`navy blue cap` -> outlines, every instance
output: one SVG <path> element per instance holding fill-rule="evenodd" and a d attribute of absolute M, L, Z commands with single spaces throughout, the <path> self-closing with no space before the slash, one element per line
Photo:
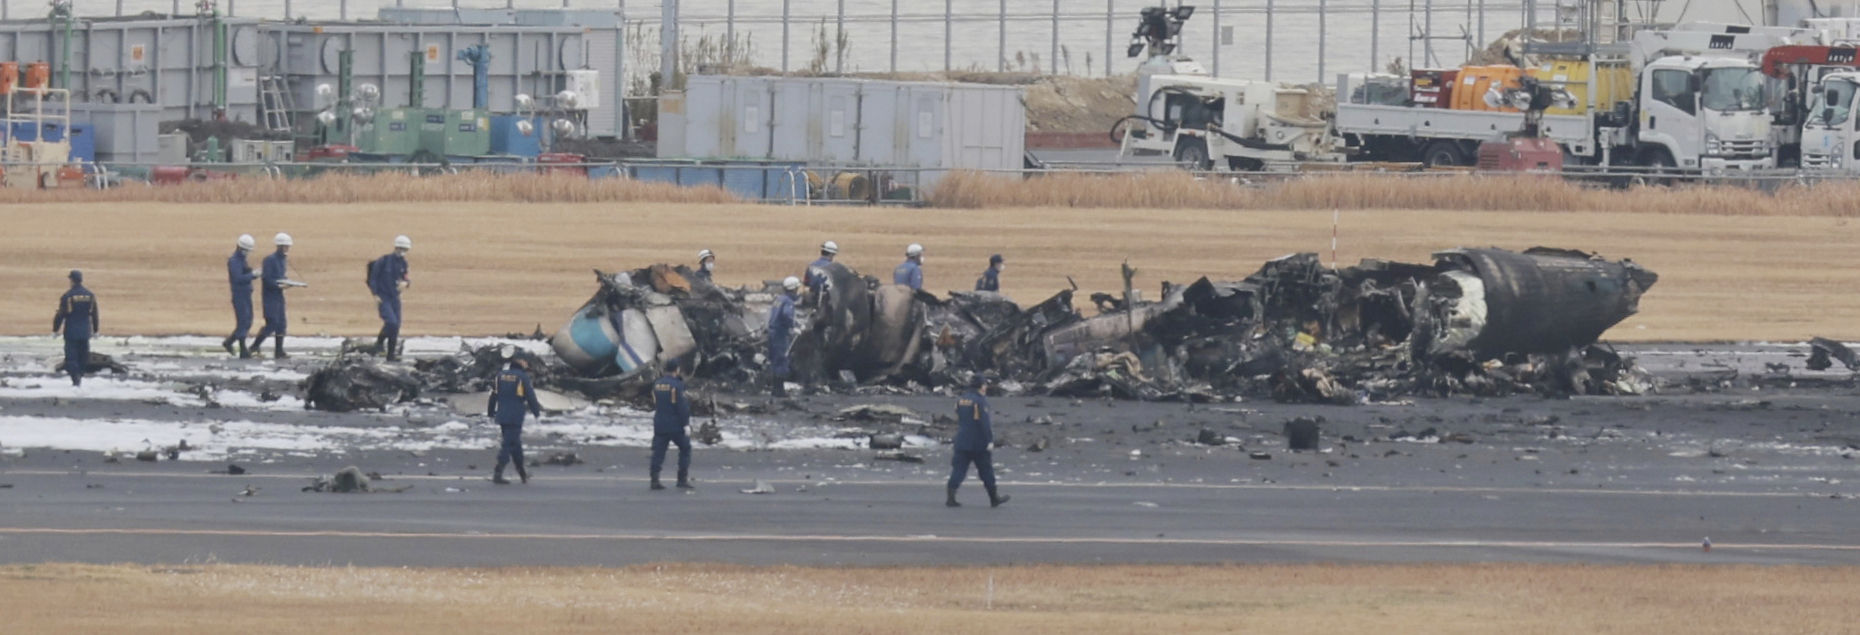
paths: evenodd
<path fill-rule="evenodd" d="M 74 269 L 69 272 L 68 277 L 72 282 L 81 282 L 83 279 L 82 271 Z"/>

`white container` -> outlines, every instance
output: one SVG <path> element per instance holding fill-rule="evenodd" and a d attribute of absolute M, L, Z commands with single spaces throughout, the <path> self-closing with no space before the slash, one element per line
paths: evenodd
<path fill-rule="evenodd" d="M 917 184 L 927 186 L 954 169 L 1019 169 L 1023 163 L 1025 116 L 1021 88 L 1011 86 L 809 78 L 759 78 L 720 76 L 690 76 L 682 109 L 662 108 L 660 158 L 794 160 L 820 167 L 922 168 Z M 682 130 L 683 139 L 667 139 Z"/>
<path fill-rule="evenodd" d="M 239 164 L 263 163 L 268 160 L 267 156 L 269 145 L 268 141 L 256 140 L 237 139 L 230 142 L 229 146 L 230 152 L 229 162 Z"/>

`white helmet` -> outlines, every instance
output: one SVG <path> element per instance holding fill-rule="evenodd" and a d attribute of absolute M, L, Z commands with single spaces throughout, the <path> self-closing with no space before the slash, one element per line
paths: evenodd
<path fill-rule="evenodd" d="M 404 235 L 400 235 L 395 238 L 393 242 L 395 248 L 400 249 L 411 249 L 412 244 L 410 238 Z"/>
<path fill-rule="evenodd" d="M 923 251 L 922 245 L 913 243 L 906 247 L 905 253 L 907 257 L 916 257 L 922 255 Z"/>
<path fill-rule="evenodd" d="M 255 240 L 250 234 L 245 234 L 238 237 L 236 242 L 238 249 L 251 250 L 255 248 Z"/>
<path fill-rule="evenodd" d="M 711 250 L 707 249 L 703 249 L 698 252 L 698 261 L 701 262 L 708 258 L 713 258 L 714 254 Z"/>
<path fill-rule="evenodd" d="M 837 255 L 839 248 L 836 242 L 829 240 L 822 243 L 820 250 L 825 253 L 832 255 Z"/>
<path fill-rule="evenodd" d="M 800 281 L 797 277 L 789 276 L 783 280 L 782 284 L 784 289 L 790 291 L 794 291 L 799 289 L 801 285 Z"/>
<path fill-rule="evenodd" d="M 274 238 L 274 245 L 279 246 L 290 246 L 294 244 L 292 238 L 289 234 L 280 232 Z"/>

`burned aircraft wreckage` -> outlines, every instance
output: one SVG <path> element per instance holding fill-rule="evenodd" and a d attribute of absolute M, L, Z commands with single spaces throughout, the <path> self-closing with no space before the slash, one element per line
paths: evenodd
<path fill-rule="evenodd" d="M 1003 393 L 1128 399 L 1213 401 L 1265 395 L 1280 401 L 1349 404 L 1419 395 L 1633 394 L 1650 387 L 1642 372 L 1596 340 L 1605 330 L 1636 313 L 1639 297 L 1658 280 L 1656 274 L 1628 260 L 1610 261 L 1578 251 L 1537 248 L 1519 252 L 1488 248 L 1442 250 L 1431 265 L 1369 260 L 1342 269 L 1325 266 L 1315 254 L 1302 253 L 1271 260 L 1244 280 L 1163 284 L 1158 300 L 1143 300 L 1140 293 L 1094 294 L 1095 315 L 1078 311 L 1072 288 L 1025 308 L 994 292 L 953 292 L 944 298 L 872 279 L 838 263 L 826 268 L 827 284 L 811 306 L 802 306 L 789 381 L 831 391 L 928 391 L 963 385 L 975 373 L 989 374 Z M 601 397 L 636 398 L 664 361 L 681 358 L 699 381 L 757 389 L 768 385 L 766 315 L 780 287 L 732 289 L 711 285 L 682 267 L 656 266 L 613 274 L 595 271 L 598 290 L 549 341 L 559 361 L 534 360 L 539 385 Z M 498 360 L 482 353 L 422 363 L 416 372 L 431 389 L 482 389 Z"/>

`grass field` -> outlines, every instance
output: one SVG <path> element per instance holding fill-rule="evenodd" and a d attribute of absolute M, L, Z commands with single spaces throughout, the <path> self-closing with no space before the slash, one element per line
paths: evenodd
<path fill-rule="evenodd" d="M 1074 279 L 1086 291 L 1119 289 L 1118 263 L 1127 259 L 1140 270 L 1138 284 L 1153 298 L 1163 280 L 1187 282 L 1200 275 L 1233 279 L 1253 272 L 1262 261 L 1295 251 L 1329 252 L 1332 214 L 1326 211 L 1130 210 L 1101 208 L 893 209 L 654 203 L 559 204 L 457 202 L 449 203 L 355 203 L 340 205 L 117 203 L 13 204 L 0 211 L 0 287 L 13 290 L 0 310 L 0 334 L 46 334 L 68 269 L 83 268 L 103 310 L 103 334 L 221 334 L 231 328 L 223 264 L 240 232 L 259 237 L 255 268 L 278 230 L 297 238 L 291 262 L 312 287 L 291 292 L 292 334 L 366 335 L 379 328 L 361 270 L 402 232 L 413 237 L 413 285 L 405 297 L 407 334 L 498 334 L 555 328 L 594 291 L 590 269 L 636 267 L 662 261 L 689 263 L 701 247 L 720 253 L 720 281 L 740 285 L 799 273 L 825 238 L 843 246 L 842 260 L 865 272 L 887 277 L 910 241 L 927 246 L 926 280 L 929 290 L 969 289 L 993 252 L 1006 255 L 1005 291 L 1024 303 L 1042 300 Z M 1860 310 L 1860 268 L 1853 265 L 1860 221 L 1831 217 L 1505 212 L 1344 211 L 1339 256 L 1347 263 L 1366 256 L 1424 262 L 1435 249 L 1459 246 L 1560 246 L 1634 258 L 1662 276 L 1642 302 L 1642 312 L 1608 334 L 1622 341 L 1801 339 L 1813 335 L 1860 337 L 1851 320 Z"/>
<path fill-rule="evenodd" d="M 706 565 L 641 566 L 615 569 L 533 569 L 447 570 L 267 567 L 219 565 L 174 567 L 41 565 L 0 567 L 0 611 L 15 632 L 360 632 L 681 633 L 692 632 L 917 633 L 1249 632 L 1254 633 L 1820 633 L 1849 632 L 1860 612 L 1850 599 L 1860 588 L 1860 571 L 1852 568 L 1505 565 L 1057 567 L 933 568 L 752 568 Z"/>

